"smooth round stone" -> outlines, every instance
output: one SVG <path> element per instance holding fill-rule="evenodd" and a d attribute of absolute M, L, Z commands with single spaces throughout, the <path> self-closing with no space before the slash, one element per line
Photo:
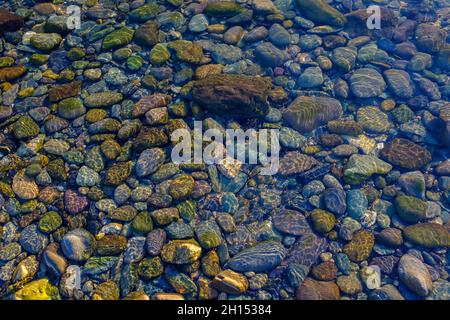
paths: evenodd
<path fill-rule="evenodd" d="M 61 217 L 58 213 L 54 211 L 50 211 L 43 216 L 42 217 L 39 222 L 39 228 L 42 232 L 47 233 L 53 232 L 54 231 L 58 228 L 60 227 L 63 222 L 62 218 Z"/>
<path fill-rule="evenodd" d="M 346 199 L 346 195 L 345 191 L 339 188 L 329 188 L 324 191 L 323 195 L 323 199 L 325 206 L 326 209 L 330 211 L 339 215 L 344 214 L 347 208 Z"/>
<path fill-rule="evenodd" d="M 61 43 L 62 39 L 61 35 L 60 35 L 56 33 L 36 33 L 30 38 L 30 42 L 36 49 L 47 52 L 52 50 L 54 49 Z"/>
<path fill-rule="evenodd" d="M 86 113 L 86 110 L 80 99 L 72 97 L 73 98 L 68 98 L 63 100 L 59 102 L 58 108 L 58 112 L 61 117 L 68 120 L 76 119 L 78 117 Z"/>
<path fill-rule="evenodd" d="M 164 268 L 159 257 L 146 257 L 140 262 L 138 271 L 140 276 L 145 280 L 150 280 L 159 276 L 164 273 Z"/>
<path fill-rule="evenodd" d="M 342 222 L 339 231 L 339 237 L 345 240 L 351 240 L 353 237 L 354 233 L 362 228 L 361 223 L 358 221 L 349 217 L 345 217 Z"/>
<path fill-rule="evenodd" d="M 165 262 L 175 264 L 182 264 L 191 263 L 196 261 L 200 258 L 202 250 L 201 246 L 194 240 L 173 240 L 163 246 L 161 253 L 162 260 Z"/>
<path fill-rule="evenodd" d="M 99 184 L 101 179 L 98 173 L 90 168 L 86 166 L 82 166 L 78 172 L 76 179 L 76 183 L 80 186 L 88 186 L 90 187 Z"/>
<path fill-rule="evenodd" d="M 197 238 L 200 245 L 205 249 L 209 249 L 217 247 L 221 244 L 223 240 L 221 236 L 221 232 L 217 224 L 213 221 L 205 221 L 198 223 L 195 227 L 195 234 Z"/>
<path fill-rule="evenodd" d="M 39 192 L 39 188 L 33 179 L 30 178 L 25 175 L 25 170 L 21 170 L 14 176 L 12 185 L 12 189 L 16 195 L 20 198 L 24 200 L 29 200 L 37 198 Z"/>
<path fill-rule="evenodd" d="M 340 47 L 333 50 L 333 52 L 331 58 L 332 61 L 336 66 L 344 71 L 348 72 L 353 69 L 353 68 L 355 64 L 357 55 L 357 51 L 356 47 Z"/>
<path fill-rule="evenodd" d="M 322 71 L 319 67 L 310 67 L 305 69 L 298 79 L 297 84 L 302 88 L 312 88 L 320 86 L 323 84 L 324 80 L 323 76 Z"/>
<path fill-rule="evenodd" d="M 283 210 L 278 210 L 273 217 L 273 224 L 276 229 L 284 233 L 296 236 L 299 236 L 304 234 L 310 232 L 310 228 L 303 214 L 297 211 L 285 209 Z"/>
<path fill-rule="evenodd" d="M 426 216 L 427 206 L 426 202 L 414 197 L 410 196 L 405 196 L 401 195 L 395 198 L 395 205 L 397 213 L 402 219 L 410 223 L 416 223 L 425 218 Z"/>
<path fill-rule="evenodd" d="M 386 114 L 376 107 L 366 107 L 358 109 L 357 115 L 357 121 L 363 126 L 364 130 L 370 133 L 387 133 L 393 126 Z"/>
<path fill-rule="evenodd" d="M 191 226 L 181 221 L 181 222 L 176 221 L 166 226 L 165 230 L 167 234 L 170 239 L 186 239 L 191 238 L 194 236 L 194 232 Z"/>
<path fill-rule="evenodd" d="M 29 225 L 23 229 L 21 233 L 20 232 L 19 242 L 23 249 L 31 254 L 37 254 L 43 250 L 44 250 L 48 243 L 48 238 L 42 233 L 38 230 L 38 225 Z"/>
<path fill-rule="evenodd" d="M 240 48 L 231 45 L 223 44 L 219 44 L 215 46 L 214 47 L 212 53 L 212 58 L 213 58 L 215 62 L 222 64 L 230 64 L 234 63 L 238 61 L 242 58 L 242 52 Z"/>
<path fill-rule="evenodd" d="M 300 36 L 299 41 L 299 45 L 303 51 L 308 51 L 312 50 L 318 47 L 322 44 L 322 39 L 320 36 L 316 35 L 307 35 L 309 34 Z"/>
<path fill-rule="evenodd" d="M 349 80 L 349 83 L 351 91 L 355 96 L 361 98 L 365 98 L 376 97 L 380 95 L 385 91 L 387 86 L 382 76 L 376 70 L 368 68 L 363 68 L 355 71 Z"/>
<path fill-rule="evenodd" d="M 277 46 L 281 47 L 286 46 L 291 43 L 290 42 L 291 38 L 289 33 L 284 27 L 277 23 L 274 23 L 269 30 L 269 38 L 271 42 Z"/>
<path fill-rule="evenodd" d="M 61 242 L 61 248 L 64 254 L 68 259 L 80 262 L 85 261 L 94 253 L 96 241 L 94 237 L 91 233 L 84 229 L 74 229 L 65 234 Z"/>
<path fill-rule="evenodd" d="M 281 121 L 282 117 L 282 114 L 280 110 L 275 108 L 271 108 L 270 107 L 269 112 L 265 117 L 265 120 L 269 122 L 274 123 Z"/>
<path fill-rule="evenodd" d="M 306 197 L 312 197 L 310 196 L 321 194 L 325 189 L 325 187 L 323 183 L 319 180 L 313 180 L 305 185 L 302 190 L 302 194 Z"/>
<path fill-rule="evenodd" d="M 152 221 L 149 213 L 145 211 L 141 211 L 143 212 L 138 213 L 134 219 L 133 220 L 131 225 L 132 229 L 138 233 L 146 234 L 151 231 L 153 230 L 153 223 Z"/>
<path fill-rule="evenodd" d="M 162 229 L 156 229 L 148 233 L 146 243 L 146 249 L 148 253 L 149 254 L 153 256 L 159 255 L 162 249 L 166 239 L 166 232 Z"/>
<path fill-rule="evenodd" d="M 197 14 L 192 17 L 188 25 L 189 30 L 192 32 L 202 32 L 206 30 L 207 30 L 209 23 L 208 18 L 203 14 Z"/>
<path fill-rule="evenodd" d="M 144 237 L 134 237 L 130 239 L 129 238 L 124 254 L 124 262 L 127 263 L 132 263 L 137 262 L 143 259 L 145 255 L 145 246 L 146 238 Z"/>
<path fill-rule="evenodd" d="M 401 138 L 397 138 L 385 144 L 380 153 L 380 157 L 391 163 L 402 168 L 413 170 L 418 169 L 428 164 L 431 160 L 431 155 L 427 149 L 407 139 Z"/>
<path fill-rule="evenodd" d="M 423 263 L 423 262 L 414 256 L 409 254 L 406 254 L 400 259 L 398 267 L 398 274 L 401 281 L 412 291 L 416 294 L 420 296 L 424 297 L 429 295 L 431 291 L 433 286 L 431 277 L 429 272 L 427 268 Z"/>
<path fill-rule="evenodd" d="M 311 278 L 307 278 L 301 284 L 298 288 L 296 292 L 296 298 L 299 300 L 340 300 L 340 293 L 339 288 L 334 282 L 328 281 L 317 281 Z"/>
<path fill-rule="evenodd" d="M 231 45 L 238 45 L 242 38 L 245 32 L 244 28 L 243 28 L 240 26 L 233 26 L 224 33 L 224 42 Z"/>
<path fill-rule="evenodd" d="M 321 234 L 326 233 L 332 230 L 336 222 L 336 219 L 334 215 L 324 210 L 319 209 L 315 209 L 311 214 L 311 219 L 313 227 L 316 232 L 321 233 Z"/>
<path fill-rule="evenodd" d="M 368 206 L 368 201 L 366 196 L 361 190 L 357 189 L 352 189 L 347 192 L 347 209 L 349 216 L 357 220 L 359 220 L 363 215 Z"/>
<path fill-rule="evenodd" d="M 269 33 L 267 29 L 263 26 L 259 26 L 249 31 L 245 34 L 243 38 L 245 42 L 250 43 L 256 42 L 262 40 L 263 40 L 267 37 Z"/>
<path fill-rule="evenodd" d="M 281 263 L 285 256 L 286 251 L 283 245 L 276 241 L 267 241 L 256 244 L 255 246 L 245 249 L 234 256 L 229 260 L 228 265 L 232 270 L 239 272 L 246 272 L 250 271 L 257 272 L 263 272 L 272 270 Z"/>
<path fill-rule="evenodd" d="M 389 87 L 394 93 L 394 94 L 400 98 L 409 98 L 413 97 L 414 93 L 414 89 L 412 81 L 409 75 L 406 71 L 394 69 L 390 69 L 383 72 Z"/>
<path fill-rule="evenodd" d="M 443 226 L 435 223 L 422 223 L 408 226 L 404 229 L 404 237 L 409 241 L 417 245 L 427 248 L 431 248 L 448 247 L 450 244 L 450 234 L 448 230 Z"/>
<path fill-rule="evenodd" d="M 265 42 L 257 46 L 255 50 L 255 57 L 263 64 L 267 66 L 273 67 L 282 66 L 287 59 L 287 56 L 284 51 L 281 50 L 269 42 Z"/>
<path fill-rule="evenodd" d="M 18 256 L 21 252 L 21 248 L 20 244 L 16 242 L 12 242 L 3 246 L 0 250 L 0 260 L 3 261 L 9 261 L 13 259 Z"/>
<path fill-rule="evenodd" d="M 128 78 L 122 70 L 118 68 L 109 68 L 107 72 L 104 76 L 104 78 L 106 82 L 112 85 L 121 85 L 125 84 L 128 80 Z"/>
<path fill-rule="evenodd" d="M 286 127 L 282 127 L 280 130 L 279 138 L 280 144 L 284 147 L 291 149 L 298 149 L 305 145 L 307 141 L 307 139 L 297 131 L 293 129 Z"/>
<path fill-rule="evenodd" d="M 392 247 L 393 248 L 401 246 L 403 243 L 403 239 L 401 230 L 393 228 L 387 228 L 383 230 L 377 235 L 377 242 L 378 242 L 388 247 Z"/>
<path fill-rule="evenodd" d="M 165 159 L 165 153 L 163 149 L 157 148 L 153 148 L 151 149 L 147 149 L 142 152 L 139 157 L 136 164 L 136 174 L 140 177 L 146 176 L 151 174 L 157 171 L 160 166 L 164 163 Z"/>
<path fill-rule="evenodd" d="M 374 235 L 370 232 L 365 230 L 360 230 L 354 234 L 353 239 L 349 243 L 344 246 L 343 251 L 349 258 L 352 262 L 361 262 L 367 259 L 370 255 L 372 251 L 375 241 Z"/>

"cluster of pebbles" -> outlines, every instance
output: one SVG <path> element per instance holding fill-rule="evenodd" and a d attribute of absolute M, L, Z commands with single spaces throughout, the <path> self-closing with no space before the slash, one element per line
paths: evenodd
<path fill-rule="evenodd" d="M 64 0 L 0 0 L 0 298 L 5 299 L 74 299 L 78 300 L 161 299 L 283 299 L 369 299 L 392 300 L 415 299 L 450 300 L 450 211 L 450 81 L 450 2 L 446 0 L 341 0 Z M 278 129 L 281 148 L 279 170 L 275 175 L 261 175 L 261 165 L 242 164 L 228 159 L 216 165 L 173 163 L 170 154 L 176 143 L 170 136 L 177 129 L 193 130 L 195 121 L 202 121 L 203 129 Z M 369 29 L 367 6 L 380 5 L 381 29 Z"/>

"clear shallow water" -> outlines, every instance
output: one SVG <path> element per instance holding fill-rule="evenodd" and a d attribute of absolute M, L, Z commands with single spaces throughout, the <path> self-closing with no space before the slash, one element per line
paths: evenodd
<path fill-rule="evenodd" d="M 281 299 L 448 299 L 450 163 L 449 159 L 449 2 L 445 1 L 295 1 L 85 1 L 4 1 L 0 3 L 0 131 L 0 282 L 2 299 Z M 212 128 L 220 138 L 210 145 L 209 140 L 192 144 L 193 151 L 214 147 L 230 157 L 214 163 L 177 164 L 172 153 L 182 139 L 173 135 L 180 128 L 188 141 Z M 224 141 L 226 128 L 248 133 L 247 157 L 233 161 Z M 261 173 L 267 158 L 278 166 L 273 175 Z M 279 137 L 262 138 L 265 129 Z M 203 129 L 195 132 L 196 122 Z M 253 156 L 259 163 L 249 163 Z"/>

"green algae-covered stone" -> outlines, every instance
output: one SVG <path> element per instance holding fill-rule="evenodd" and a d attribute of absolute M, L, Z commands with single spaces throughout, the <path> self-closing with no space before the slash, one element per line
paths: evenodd
<path fill-rule="evenodd" d="M 62 118 L 70 120 L 74 119 L 82 115 L 86 112 L 86 110 L 82 102 L 79 98 L 72 97 L 62 100 L 58 105 L 58 113 Z"/>
<path fill-rule="evenodd" d="M 84 102 L 85 102 L 86 106 L 92 108 L 96 108 L 100 107 L 101 108 L 108 107 L 121 102 L 123 100 L 123 96 L 121 93 L 117 92 L 109 91 L 104 91 L 106 92 L 102 92 L 94 93 L 85 98 Z"/>
<path fill-rule="evenodd" d="M 30 62 L 35 65 L 41 65 L 45 64 L 48 60 L 49 59 L 49 55 L 36 53 L 34 54 L 32 54 L 30 58 Z"/>
<path fill-rule="evenodd" d="M 221 232 L 218 226 L 215 222 L 211 221 L 202 221 L 195 226 L 195 233 L 198 241 L 202 248 L 207 249 L 218 247 L 222 242 Z"/>
<path fill-rule="evenodd" d="M 296 4 L 301 10 L 303 15 L 315 22 L 327 25 L 337 26 L 339 27 L 343 26 L 348 22 L 344 15 L 330 5 L 324 0 L 295 0 Z"/>
<path fill-rule="evenodd" d="M 360 184 L 365 180 L 369 178 L 374 174 L 386 174 L 392 170 L 392 166 L 380 159 L 374 156 L 356 154 L 351 156 L 344 168 L 344 179 L 346 183 L 355 184 Z"/>
<path fill-rule="evenodd" d="M 412 223 L 416 223 L 425 218 L 426 218 L 427 205 L 425 201 L 412 196 L 401 195 L 396 197 L 395 201 L 395 205 L 397 213 L 402 219 L 408 222 Z"/>
<path fill-rule="evenodd" d="M 186 201 L 179 203 L 176 207 L 178 210 L 182 218 L 187 221 L 191 221 L 195 219 L 197 215 L 197 205 L 196 201 L 192 200 L 186 200 Z"/>
<path fill-rule="evenodd" d="M 86 54 L 85 50 L 82 48 L 72 48 L 68 51 L 67 56 L 67 58 L 72 61 L 74 61 L 82 59 Z"/>
<path fill-rule="evenodd" d="M 117 262 L 119 258 L 117 257 L 107 256 L 103 256 L 105 257 L 90 257 L 85 263 L 83 272 L 88 275 L 98 275 L 107 271 L 111 269 Z"/>
<path fill-rule="evenodd" d="M 202 270 L 207 276 L 212 278 L 216 276 L 220 271 L 221 270 L 220 265 L 220 260 L 218 255 L 216 251 L 214 250 L 210 250 L 206 255 L 202 257 L 201 262 L 201 266 Z"/>
<path fill-rule="evenodd" d="M 373 234 L 369 231 L 361 230 L 356 232 L 353 236 L 353 239 L 349 243 L 344 246 L 343 251 L 349 258 L 352 261 L 358 263 L 368 259 L 372 251 L 373 247 L 375 243 L 375 238 Z"/>
<path fill-rule="evenodd" d="M 116 235 L 106 235 L 97 241 L 96 250 L 97 254 L 103 256 L 111 256 L 118 255 L 124 251 L 127 245 L 127 238 L 121 235 Z"/>
<path fill-rule="evenodd" d="M 156 44 L 151 50 L 149 55 L 150 61 L 153 64 L 159 65 L 163 64 L 170 59 L 170 53 L 168 50 L 166 45 L 162 44 Z"/>
<path fill-rule="evenodd" d="M 140 22 L 144 22 L 150 19 L 154 18 L 160 13 L 164 10 L 163 9 L 162 7 L 156 3 L 149 3 L 135 9 L 131 11 L 129 15 L 132 20 Z"/>
<path fill-rule="evenodd" d="M 131 224 L 131 228 L 132 227 L 134 231 L 141 233 L 147 233 L 153 230 L 153 222 L 151 218 L 149 213 L 145 211 L 143 211 L 138 214 L 133 220 Z"/>
<path fill-rule="evenodd" d="M 194 180 L 191 175 L 186 174 L 182 174 L 173 179 L 169 187 L 168 193 L 172 196 L 172 198 L 176 200 L 183 200 L 189 197 L 192 193 L 194 189 Z"/>
<path fill-rule="evenodd" d="M 121 150 L 121 147 L 119 143 L 112 139 L 107 139 L 101 144 L 100 148 L 105 157 L 109 160 L 113 160 L 117 158 L 120 154 Z"/>
<path fill-rule="evenodd" d="M 138 273 L 141 278 L 146 281 L 148 281 L 154 278 L 158 277 L 163 274 L 164 270 L 164 268 L 160 258 L 158 257 L 145 257 L 139 264 L 138 269 Z"/>
<path fill-rule="evenodd" d="M 138 70 L 143 66 L 144 60 L 142 57 L 136 55 L 128 58 L 126 64 L 127 64 L 127 68 L 133 71 L 137 71 Z"/>
<path fill-rule="evenodd" d="M 336 222 L 336 219 L 334 215 L 324 210 L 320 209 L 315 209 L 311 214 L 311 219 L 314 230 L 319 233 L 326 233 L 332 230 Z"/>
<path fill-rule="evenodd" d="M 26 115 L 22 116 L 21 116 L 14 126 L 13 132 L 16 139 L 21 140 L 37 136 L 39 133 L 39 127 L 32 118 Z"/>
<path fill-rule="evenodd" d="M 123 27 L 123 28 L 114 31 L 110 33 L 104 38 L 102 46 L 103 49 L 107 50 L 115 48 L 122 47 L 130 43 L 133 37 L 134 32 L 133 29 L 127 27 Z"/>
<path fill-rule="evenodd" d="M 40 219 L 39 224 L 39 228 L 42 232 L 47 233 L 53 232 L 54 231 L 61 226 L 62 222 L 63 222 L 61 217 L 58 213 L 54 211 L 51 211 L 47 213 Z"/>
<path fill-rule="evenodd" d="M 92 295 L 92 299 L 95 300 L 118 300 L 120 296 L 119 288 L 115 282 L 111 280 L 107 280 L 109 281 L 102 282 L 101 284 L 97 285 Z"/>
<path fill-rule="evenodd" d="M 165 225 L 170 224 L 170 223 L 179 219 L 179 213 L 177 209 L 175 208 L 165 208 L 161 209 L 155 210 L 151 212 L 151 215 L 156 224 L 162 226 L 160 225 Z"/>
<path fill-rule="evenodd" d="M 57 287 L 52 285 L 47 278 L 41 278 L 43 279 L 36 280 L 28 283 L 24 285 L 21 289 L 17 291 L 14 295 L 15 300 L 60 300 L 59 292 Z"/>
<path fill-rule="evenodd" d="M 90 123 L 94 123 L 99 121 L 102 120 L 107 117 L 108 113 L 106 110 L 102 109 L 91 109 L 86 113 L 85 120 Z"/>
<path fill-rule="evenodd" d="M 328 97 L 323 97 L 319 96 L 315 97 L 305 96 L 298 96 L 290 105 L 290 106 L 283 111 L 283 119 L 290 124 L 293 128 L 302 133 L 311 131 L 325 124 L 329 121 L 338 119 L 342 116 L 343 112 L 341 103 L 336 99 Z"/>
<path fill-rule="evenodd" d="M 37 33 L 31 37 L 30 41 L 33 46 L 34 47 L 39 50 L 47 52 L 51 51 L 57 47 L 61 43 L 62 39 L 61 35 L 60 35 L 56 33 Z"/>
<path fill-rule="evenodd" d="M 352 70 L 355 64 L 357 55 L 357 47 L 340 47 L 335 49 L 332 54 L 331 59 L 334 64 L 340 69 L 346 72 Z M 362 73 L 358 70 L 354 73 L 362 75 Z M 358 95 L 359 90 L 355 90 L 354 93 Z M 350 83 L 352 83 L 352 78 L 350 78 Z M 367 69 L 365 69 L 359 69 L 363 71 Z M 365 80 L 365 78 L 362 79 Z M 355 80 L 356 83 L 356 79 Z"/>
<path fill-rule="evenodd" d="M 107 185 L 112 185 L 116 186 L 122 183 L 130 176 L 132 167 L 131 163 L 125 162 L 121 162 L 123 163 L 117 163 L 110 167 L 107 171 L 105 176 L 104 183 Z"/>
<path fill-rule="evenodd" d="M 358 109 L 357 114 L 357 120 L 363 127 L 366 132 L 371 133 L 387 133 L 393 126 L 389 119 L 387 115 L 378 108 L 373 106 L 369 106 Z"/>
<path fill-rule="evenodd" d="M 198 43 L 185 40 L 176 40 L 169 43 L 168 47 L 176 52 L 175 53 L 178 60 L 185 62 L 196 64 L 200 63 L 203 55 L 203 51 L 202 47 Z"/>
<path fill-rule="evenodd" d="M 236 1 L 232 0 L 223 0 L 219 1 L 209 1 L 204 11 L 204 13 L 210 16 L 233 16 L 238 14 L 242 12 L 244 10 L 243 9 Z"/>
<path fill-rule="evenodd" d="M 0 68 L 6 67 L 10 67 L 11 66 L 14 64 L 14 59 L 11 57 L 0 57 Z"/>
<path fill-rule="evenodd" d="M 27 72 L 27 68 L 24 66 L 13 66 L 11 67 L 5 67 L 0 69 L 0 83 L 6 81 L 11 81 L 21 77 L 23 75 Z"/>
<path fill-rule="evenodd" d="M 53 179 L 57 181 L 66 181 L 67 179 L 67 173 L 63 159 L 55 159 L 57 160 L 50 161 L 46 168 L 48 173 L 52 179 Z"/>
<path fill-rule="evenodd" d="M 134 219 L 137 214 L 137 210 L 133 207 L 130 205 L 126 205 L 115 209 L 108 214 L 108 217 L 111 219 L 121 221 L 128 222 Z"/>
<path fill-rule="evenodd" d="M 415 244 L 427 248 L 450 247 L 450 234 L 446 227 L 435 223 L 424 223 L 422 224 L 417 224 L 408 226 L 403 230 L 404 236 L 407 240 Z"/>
<path fill-rule="evenodd" d="M 183 264 L 192 263 L 196 261 L 200 258 L 202 250 L 201 246 L 194 240 L 173 240 L 163 246 L 161 253 L 162 260 L 165 262 L 175 264 Z"/>

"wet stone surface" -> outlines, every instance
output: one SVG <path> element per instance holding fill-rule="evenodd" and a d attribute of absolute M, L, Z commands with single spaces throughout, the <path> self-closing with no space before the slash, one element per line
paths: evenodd
<path fill-rule="evenodd" d="M 450 40 L 449 2 L 444 0 L 407 1 L 260 0 L 50 1 L 0 0 L 0 299 L 39 300 L 197 299 L 244 300 L 272 299 L 337 300 L 449 300 L 450 192 Z M 226 150 L 225 140 L 194 136 L 197 124 L 218 133 L 234 128 L 248 134 L 238 147 L 256 144 L 258 152 L 249 151 L 244 162 L 233 158 L 229 151 L 216 163 L 181 163 L 174 161 L 181 132 L 191 132 L 190 142 L 199 142 L 203 149 Z M 367 24 L 369 5 L 380 5 L 382 29 L 368 30 Z M 80 7 L 80 29 L 66 26 L 68 4 Z M 276 172 L 265 176 L 262 169 L 269 159 L 275 160 Z M 265 137 L 260 129 L 278 129 L 277 135 Z M 279 150 L 269 148 L 279 140 Z M 259 161 L 249 163 L 256 154 Z"/>

